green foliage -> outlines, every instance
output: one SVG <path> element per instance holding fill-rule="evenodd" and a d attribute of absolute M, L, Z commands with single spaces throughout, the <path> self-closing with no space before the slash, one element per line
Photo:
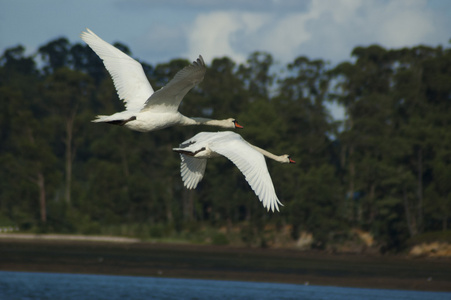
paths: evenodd
<path fill-rule="evenodd" d="M 342 242 L 351 226 L 371 232 L 385 250 L 400 249 L 415 237 L 436 236 L 428 233 L 448 229 L 451 216 L 451 121 L 451 49 L 420 47 L 387 50 L 379 46 L 358 47 L 353 50 L 354 62 L 343 62 L 332 68 L 323 61 L 300 56 L 278 73 L 274 72 L 274 59 L 269 53 L 253 52 L 246 63 L 238 65 L 228 57 L 214 59 L 208 69 L 204 81 L 187 94 L 179 109 L 186 115 L 217 118 L 235 117 L 246 128 L 239 133 L 248 141 L 277 154 L 290 154 L 297 164 L 284 166 L 268 159 L 267 163 L 278 196 L 284 205 L 279 213 L 267 213 L 236 167 L 225 158 L 209 160 L 204 179 L 194 191 L 184 189 L 179 172 L 179 156 L 170 149 L 200 131 L 213 129 L 199 127 L 172 128 L 145 134 L 110 125 L 89 123 L 96 114 L 111 114 L 124 108 L 101 61 L 87 45 L 73 44 L 63 37 L 39 47 L 38 54 L 44 63 L 38 69 L 34 55 L 27 57 L 23 46 L 6 49 L 0 59 L 0 224 L 11 224 L 25 231 L 136 236 L 145 239 L 170 240 L 176 239 L 221 245 L 233 243 L 264 247 L 270 245 L 281 228 L 291 228 L 291 237 L 296 240 L 303 231 L 314 235 L 313 247 L 324 248 L 330 243 Z M 180 58 L 154 66 L 143 63 L 144 69 L 155 90 L 164 85 L 188 62 Z M 346 109 L 346 119 L 341 126 L 331 118 L 326 108 L 327 101 L 339 102 Z M 126 45 L 117 44 L 124 51 L 131 53 Z"/>
<path fill-rule="evenodd" d="M 212 244 L 215 245 L 228 245 L 229 243 L 229 241 L 226 235 L 222 233 L 216 233 L 212 238 Z"/>
<path fill-rule="evenodd" d="M 451 230 L 447 230 L 445 231 L 433 231 L 421 234 L 411 238 L 407 241 L 407 245 L 411 246 L 420 244 L 425 243 L 442 242 L 447 243 L 451 243 Z"/>

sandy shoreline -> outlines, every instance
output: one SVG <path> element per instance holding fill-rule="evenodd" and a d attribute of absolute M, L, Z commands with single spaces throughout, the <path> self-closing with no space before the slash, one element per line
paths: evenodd
<path fill-rule="evenodd" d="M 29 240 L 57 240 L 64 241 L 62 240 L 77 241 L 81 241 L 104 242 L 129 243 L 134 243 L 141 242 L 141 240 L 136 238 L 121 237 L 111 236 L 88 236 L 84 235 L 52 234 L 33 234 L 11 233 L 0 233 L 0 239 L 17 239 L 22 240 L 20 239 Z"/>
<path fill-rule="evenodd" d="M 451 291 L 451 259 L 416 259 L 400 256 L 335 255 L 318 252 L 303 252 L 286 249 L 263 249 L 183 244 L 172 244 L 141 242 L 136 239 L 109 237 L 88 237 L 80 236 L 0 234 L 0 270 L 99 274 L 211 279 L 272 282 L 320 285 L 436 291 Z"/>

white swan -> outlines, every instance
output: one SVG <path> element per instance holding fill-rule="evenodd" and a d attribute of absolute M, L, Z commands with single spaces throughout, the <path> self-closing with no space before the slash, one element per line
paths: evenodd
<path fill-rule="evenodd" d="M 179 113 L 178 108 L 183 98 L 191 88 L 203 80 L 206 68 L 202 55 L 192 64 L 179 71 L 171 81 L 163 88 L 155 92 L 147 79 L 141 64 L 115 47 L 103 40 L 87 28 L 80 36 L 101 59 L 112 78 L 119 97 L 125 102 L 126 110 L 108 116 L 100 115 L 92 122 L 103 122 L 111 124 L 125 126 L 133 130 L 144 132 L 156 130 L 175 125 L 209 125 L 227 128 L 244 128 L 232 118 L 221 120 L 215 120 L 204 118 L 189 118 Z"/>
<path fill-rule="evenodd" d="M 283 205 L 278 199 L 270 176 L 268 171 L 264 157 L 265 156 L 281 163 L 296 163 L 287 155 L 277 156 L 267 151 L 253 145 L 244 140 L 240 135 L 230 131 L 222 132 L 202 132 L 187 140 L 181 144 L 179 148 L 173 148 L 174 151 L 180 153 L 181 159 L 181 176 L 186 188 L 190 189 L 194 189 L 202 179 L 205 171 L 207 160 L 209 158 L 220 156 L 224 156 L 233 162 L 244 175 L 247 181 L 264 206 L 269 212 L 269 209 L 279 211 L 278 204 Z"/>

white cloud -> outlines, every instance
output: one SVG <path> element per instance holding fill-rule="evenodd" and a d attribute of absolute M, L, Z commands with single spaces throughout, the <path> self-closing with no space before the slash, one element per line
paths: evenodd
<path fill-rule="evenodd" d="M 416 1 L 406 1 L 394 2 L 379 10 L 378 13 L 382 18 L 383 22 L 377 37 L 381 42 L 383 44 L 392 47 L 398 47 L 409 46 L 423 42 L 427 42 L 429 36 L 433 35 L 435 30 L 440 31 L 438 28 L 434 28 L 435 24 L 434 16 L 429 11 L 425 10 L 426 1 L 418 0 Z"/>
<path fill-rule="evenodd" d="M 445 44 L 449 34 L 439 28 L 439 22 L 434 18 L 434 14 L 427 7 L 427 0 L 406 0 L 392 1 L 370 0 L 336 0 L 334 1 L 312 1 L 307 8 L 295 7 L 291 10 L 280 10 L 259 12 L 228 10 L 208 11 L 198 15 L 187 34 L 188 44 L 188 52 L 190 57 L 199 53 L 204 53 L 208 60 L 214 57 L 226 55 L 241 63 L 252 51 L 266 51 L 272 54 L 276 60 L 286 63 L 301 55 L 305 55 L 311 58 L 321 58 L 336 63 L 348 59 L 353 48 L 357 46 L 366 46 L 375 43 L 387 48 L 413 46 L 422 43 L 436 43 L 441 39 Z"/>
<path fill-rule="evenodd" d="M 222 0 L 167 0 L 163 1 L 159 0 L 116 0 L 115 5 L 122 9 L 133 10 L 137 10 L 161 8 L 168 8 L 174 10 L 180 9 L 183 10 L 187 10 L 206 11 L 204 10 L 215 11 L 234 10 L 260 12 L 289 11 L 296 9 L 303 8 L 308 5 L 308 1 L 290 0 L 230 0 L 226 1 Z"/>
<path fill-rule="evenodd" d="M 294 51 L 304 42 L 310 38 L 310 34 L 304 30 L 305 16 L 301 14 L 291 14 L 287 16 L 276 16 L 265 12 L 257 13 L 243 12 L 217 11 L 198 16 L 187 34 L 189 47 L 188 51 L 190 57 L 201 51 L 205 56 L 208 61 L 214 57 L 227 56 L 238 62 L 243 62 L 251 52 L 259 50 L 269 52 L 276 57 L 295 56 Z M 297 27 L 295 36 L 292 32 Z"/>
<path fill-rule="evenodd" d="M 161 63 L 176 58 L 180 58 L 180 49 L 186 49 L 187 45 L 187 41 L 185 37 L 185 33 L 181 26 L 174 26 L 152 23 L 148 29 L 137 35 L 131 40 L 130 45 L 133 45 L 133 55 L 141 59 L 148 57 L 152 57 L 151 62 L 156 62 Z M 197 57 L 185 57 L 191 60 Z"/>
<path fill-rule="evenodd" d="M 260 43 L 256 45 L 264 50 L 269 52 L 276 57 L 295 57 L 299 48 L 302 44 L 308 42 L 312 37 L 312 33 L 306 30 L 305 23 L 309 20 L 309 16 L 301 13 L 294 13 L 275 21 L 274 26 L 269 26 L 269 27 L 262 37 Z"/>
<path fill-rule="evenodd" d="M 245 54 L 237 48 L 232 46 L 235 42 L 236 34 L 244 34 L 245 36 L 254 32 L 261 26 L 262 22 L 260 17 L 255 14 L 245 14 L 225 12 L 212 12 L 214 13 L 202 14 L 197 17 L 193 25 L 189 28 L 187 33 L 188 41 L 188 56 L 192 57 L 202 53 L 205 59 L 208 61 L 215 57 L 228 56 L 239 63 L 245 60 Z"/>

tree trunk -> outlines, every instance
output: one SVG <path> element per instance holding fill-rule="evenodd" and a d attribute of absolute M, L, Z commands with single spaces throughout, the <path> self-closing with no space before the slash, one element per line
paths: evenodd
<path fill-rule="evenodd" d="M 163 198 L 165 198 L 166 213 L 166 217 L 168 222 L 168 224 L 172 224 L 174 221 L 172 210 L 173 188 L 172 190 L 173 184 L 171 176 L 168 181 L 167 196 Z"/>
<path fill-rule="evenodd" d="M 40 218 L 43 223 L 46 223 L 47 218 L 46 211 L 46 199 L 45 182 L 45 178 L 42 172 L 40 163 L 37 164 L 38 169 L 36 178 L 31 178 L 30 180 L 35 183 L 38 187 L 39 191 L 39 200 L 40 214 Z M 27 130 L 28 138 L 30 142 L 31 142 L 34 146 L 35 142 L 31 128 L 28 127 Z"/>
<path fill-rule="evenodd" d="M 373 181 L 370 186 L 370 190 L 368 199 L 369 209 L 369 223 L 371 223 L 374 221 L 376 213 L 374 208 L 374 204 L 375 192 L 376 185 Z"/>
<path fill-rule="evenodd" d="M 46 212 L 46 197 L 45 184 L 45 180 L 43 174 L 39 171 L 37 175 L 36 183 L 37 183 L 39 190 L 39 191 L 40 214 L 41 220 L 45 224 L 47 219 Z"/>
<path fill-rule="evenodd" d="M 354 198 L 355 190 L 355 169 L 354 154 L 355 148 L 352 140 L 348 142 L 349 154 L 348 160 L 349 168 L 349 181 L 348 192 L 350 204 L 348 207 L 349 210 L 348 215 L 348 220 L 353 221 L 358 220 L 359 211 L 360 209 L 359 204 L 357 204 Z M 349 106 L 346 107 L 348 119 L 347 120 L 348 130 L 352 133 L 353 125 L 353 120 L 351 115 Z"/>
<path fill-rule="evenodd" d="M 166 216 L 168 224 L 172 224 L 174 220 L 172 210 L 172 202 L 169 198 L 166 202 Z"/>
<path fill-rule="evenodd" d="M 65 140 L 66 147 L 66 169 L 65 167 L 66 175 L 66 180 L 65 199 L 67 204 L 71 204 L 71 192 L 72 170 L 72 141 L 73 127 L 74 115 L 73 115 L 66 120 L 66 142 Z"/>
<path fill-rule="evenodd" d="M 183 196 L 183 208 L 184 220 L 186 221 L 190 221 L 194 219 L 194 214 L 193 216 L 194 209 L 193 198 L 193 194 L 192 190 L 190 190 L 184 189 Z"/>
<path fill-rule="evenodd" d="M 417 231 L 415 223 L 415 219 L 413 215 L 411 214 L 409 204 L 408 202 L 406 189 L 407 188 L 403 187 L 403 199 L 406 217 L 406 221 L 408 226 L 409 233 L 411 237 L 415 236 L 417 233 Z"/>
<path fill-rule="evenodd" d="M 121 154 L 123 168 L 125 177 L 128 178 L 130 174 L 129 169 L 129 165 L 127 157 L 128 157 L 126 151 L 127 147 L 123 140 L 121 140 L 120 154 Z"/>
<path fill-rule="evenodd" d="M 418 188 L 417 192 L 418 200 L 418 205 L 417 209 L 418 217 L 418 222 L 417 226 L 419 231 L 423 230 L 422 229 L 423 223 L 423 179 L 422 181 L 423 173 L 423 157 L 422 148 L 420 147 L 418 151 Z"/>
<path fill-rule="evenodd" d="M 358 208 L 354 198 L 355 188 L 355 181 L 354 183 L 355 175 L 355 164 L 352 157 L 354 152 L 354 148 L 352 145 L 349 150 L 349 183 L 348 192 L 349 198 L 351 202 L 350 208 L 350 221 L 354 221 L 359 218 L 355 215 L 357 214 L 358 215 L 359 208 Z"/>

